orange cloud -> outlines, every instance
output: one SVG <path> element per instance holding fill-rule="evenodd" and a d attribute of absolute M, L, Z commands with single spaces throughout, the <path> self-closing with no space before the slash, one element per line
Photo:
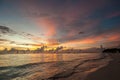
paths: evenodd
<path fill-rule="evenodd" d="M 111 35 L 108 39 L 110 41 L 115 41 L 120 39 L 120 38 L 119 34 L 113 34 L 115 35 Z"/>
<path fill-rule="evenodd" d="M 44 32 L 45 30 L 45 36 L 50 36 L 50 37 L 55 35 L 56 33 L 56 25 L 55 21 L 51 18 L 49 17 L 51 16 L 47 16 L 51 13 L 49 12 L 47 7 L 43 7 L 46 6 L 44 4 L 36 5 L 38 4 L 37 1 L 34 1 L 30 0 L 29 2 L 25 1 L 21 1 L 22 6 L 21 7 L 22 10 L 21 11 L 22 13 L 30 18 L 30 20 L 32 20 L 35 24 L 43 29 Z"/>
<path fill-rule="evenodd" d="M 58 46 L 60 43 L 55 39 L 48 39 L 47 42 L 48 42 L 47 45 L 50 46 Z"/>
<path fill-rule="evenodd" d="M 87 47 L 89 46 L 87 45 L 91 45 L 96 46 L 93 44 L 99 45 L 105 42 L 105 43 L 108 42 L 108 43 L 111 42 L 115 41 L 120 39 L 120 37 L 118 33 L 116 33 L 109 35 L 103 34 L 96 36 L 90 36 L 86 38 L 82 39 L 73 40 L 65 42 L 66 43 L 60 44 L 63 46 L 69 46 L 67 47 L 74 45 L 78 45 L 76 46 L 81 45 L 83 46 L 83 45 Z"/>
<path fill-rule="evenodd" d="M 43 18 L 41 19 L 37 19 L 36 22 L 38 26 L 43 28 L 44 29 L 46 33 L 45 34 L 46 36 L 50 36 L 50 37 L 55 35 L 56 33 L 56 25 L 54 21 L 52 19 L 48 18 Z"/>
<path fill-rule="evenodd" d="M 94 43 L 98 41 L 97 37 L 93 39 L 94 38 L 90 37 L 88 38 L 83 39 L 73 40 L 66 43 L 69 44 L 90 44 Z"/>

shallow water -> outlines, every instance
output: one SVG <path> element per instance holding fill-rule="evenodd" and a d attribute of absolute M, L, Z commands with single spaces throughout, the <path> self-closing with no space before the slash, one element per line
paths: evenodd
<path fill-rule="evenodd" d="M 0 55 L 0 80 L 83 80 L 83 79 L 87 74 L 96 70 L 99 68 L 103 67 L 105 65 L 109 62 L 109 59 L 103 58 L 102 57 L 100 53 L 89 53 L 71 54 L 54 54 L 50 53 L 52 54 L 10 54 Z M 77 75 L 79 76 L 74 76 Z M 75 78 L 77 79 L 74 79 Z"/>
<path fill-rule="evenodd" d="M 51 54 L 53 53 L 49 54 L 43 54 L 37 53 L 39 54 L 8 54 L 0 55 L 0 67 L 5 66 L 16 66 L 32 63 L 46 62 L 61 61 L 68 61 L 76 59 L 82 59 L 85 58 L 83 59 L 95 58 L 100 56 L 100 54 L 96 53 L 88 53 L 74 54 Z"/>

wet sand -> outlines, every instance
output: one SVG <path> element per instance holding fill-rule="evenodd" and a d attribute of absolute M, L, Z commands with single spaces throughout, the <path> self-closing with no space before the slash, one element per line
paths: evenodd
<path fill-rule="evenodd" d="M 120 54 L 112 54 L 110 55 L 113 60 L 111 61 L 110 62 L 108 65 L 92 73 L 87 76 L 85 80 L 120 80 Z"/>

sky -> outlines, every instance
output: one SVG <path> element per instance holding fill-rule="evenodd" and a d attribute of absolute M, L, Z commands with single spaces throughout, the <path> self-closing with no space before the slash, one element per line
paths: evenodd
<path fill-rule="evenodd" d="M 32 49 L 34 48 L 38 48 L 44 45 L 50 47 L 55 47 L 62 46 L 66 47 L 83 49 L 87 48 L 98 47 L 102 45 L 105 47 L 112 47 L 120 45 L 120 1 L 118 0 L 0 0 L 0 48 L 28 48 Z"/>

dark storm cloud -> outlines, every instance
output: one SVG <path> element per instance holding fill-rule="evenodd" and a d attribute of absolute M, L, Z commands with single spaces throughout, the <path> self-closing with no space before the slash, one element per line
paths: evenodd
<path fill-rule="evenodd" d="M 0 26 L 0 33 L 4 35 L 5 34 L 15 34 L 17 33 L 8 27 L 4 26 Z"/>
<path fill-rule="evenodd" d="M 4 37 L 4 35 L 9 35 L 10 37 L 12 37 L 12 35 L 16 35 L 25 38 L 25 39 L 28 39 L 33 41 L 40 40 L 41 38 L 31 34 L 29 33 L 26 33 L 26 32 L 17 32 L 17 31 L 11 29 L 12 28 L 6 27 L 6 26 L 0 26 L 0 36 L 1 38 L 0 38 L 0 41 L 2 45 L 3 43 L 6 43 L 6 42 L 10 44 L 15 44 L 18 45 L 18 44 L 25 44 L 25 43 L 16 42 L 17 41 L 11 40 L 11 39 L 5 38 L 4 40 L 3 37 Z M 27 43 L 26 43 L 27 44 Z M 28 45 L 29 45 L 29 44 Z M 31 45 L 31 44 L 30 45 Z"/>
<path fill-rule="evenodd" d="M 81 31 L 77 34 L 84 34 L 86 32 L 81 32 Z"/>

